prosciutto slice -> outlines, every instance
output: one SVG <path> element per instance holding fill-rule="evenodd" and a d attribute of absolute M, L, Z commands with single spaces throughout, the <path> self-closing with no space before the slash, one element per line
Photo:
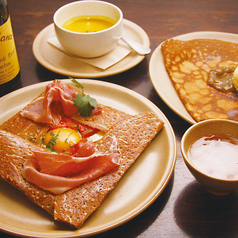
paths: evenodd
<path fill-rule="evenodd" d="M 29 182 L 35 184 L 39 187 L 43 189 L 51 192 L 55 194 L 60 194 L 66 191 L 79 185 L 97 178 L 102 175 L 108 172 L 114 168 L 118 166 L 119 160 L 119 154 L 115 153 L 102 154 L 96 150 L 94 144 L 88 141 L 89 142 L 83 143 L 79 146 L 80 150 L 76 152 L 77 157 L 64 154 L 57 154 L 40 151 L 33 151 L 35 157 L 28 159 L 24 165 L 22 176 Z"/>
<path fill-rule="evenodd" d="M 76 89 L 69 84 L 62 83 L 58 82 L 53 82 L 46 86 L 45 96 L 40 97 L 32 102 L 26 107 L 21 111 L 21 116 L 26 117 L 36 122 L 51 124 L 56 124 L 60 122 L 61 116 L 59 112 L 58 112 L 51 106 L 54 101 L 59 101 L 61 102 L 64 115 L 69 116 L 74 116 L 77 112 L 77 107 L 74 106 L 74 101 L 75 95 L 79 93 Z"/>

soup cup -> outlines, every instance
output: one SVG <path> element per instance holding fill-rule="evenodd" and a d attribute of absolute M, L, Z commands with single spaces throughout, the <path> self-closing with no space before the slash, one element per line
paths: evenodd
<path fill-rule="evenodd" d="M 118 41 L 121 37 L 123 25 L 123 14 L 121 10 L 116 6 L 110 3 L 102 1 L 77 1 L 65 5 L 58 9 L 55 13 L 53 17 L 55 32 L 59 42 L 64 48 L 68 52 L 74 55 L 81 57 L 88 58 L 92 58 L 101 56 L 107 53 L 117 46 Z M 96 16 L 94 15 L 108 17 L 116 21 L 114 25 L 104 30 L 93 32 L 85 33 L 70 31 L 63 28 L 62 25 L 64 23 L 68 20 L 74 17 L 83 16 Z"/>
<path fill-rule="evenodd" d="M 221 177 L 213 174 L 205 169 L 207 163 L 210 167 L 213 160 L 208 161 L 211 157 L 210 158 L 210 146 L 208 152 L 200 154 L 201 161 L 199 158 L 196 163 L 196 165 L 190 154 L 191 146 L 202 137 L 206 137 L 210 135 L 219 136 L 226 138 L 227 136 L 232 137 L 238 139 L 238 122 L 224 119 L 211 119 L 195 124 L 188 129 L 184 134 L 181 140 L 181 150 L 184 161 L 187 167 L 192 174 L 201 185 L 209 192 L 216 195 L 224 195 L 238 189 L 238 166 L 237 161 L 235 166 L 236 168 L 236 176 L 231 178 L 224 176 L 223 171 L 221 172 L 220 168 L 216 171 L 222 174 Z M 227 167 L 231 161 L 229 161 L 229 156 L 228 154 L 219 159 L 219 162 L 221 158 L 222 160 L 221 168 L 227 169 Z M 218 165 L 218 159 L 216 164 L 212 164 L 212 168 L 215 170 Z M 206 153 L 208 156 L 204 157 Z M 225 153 L 222 152 L 221 155 Z"/>

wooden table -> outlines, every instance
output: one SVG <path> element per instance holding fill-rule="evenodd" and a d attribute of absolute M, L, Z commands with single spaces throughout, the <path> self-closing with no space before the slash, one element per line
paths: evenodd
<path fill-rule="evenodd" d="M 238 193 L 234 192 L 226 196 L 218 197 L 208 194 L 194 179 L 184 164 L 180 150 L 180 141 L 183 134 L 190 125 L 173 112 L 162 100 L 157 94 L 151 83 L 148 70 L 151 53 L 139 64 L 130 70 L 120 74 L 99 79 L 106 82 L 110 82 L 127 87 L 141 94 L 158 106 L 170 121 L 175 133 L 177 141 L 177 160 L 173 176 L 164 191 L 152 205 L 139 215 L 125 224 L 101 234 L 94 236 L 98 238 L 105 237 L 141 237 L 145 238 L 158 237 L 238 237 Z M 152 51 L 162 42 L 171 37 L 195 31 L 216 31 L 234 33 L 238 33 L 238 0 L 126 0 L 110 0 L 124 11 L 124 18 L 134 22 L 143 28 L 147 33 L 150 39 Z M 53 13 L 61 6 L 70 1 L 64 0 L 45 0 L 41 1 L 23 0 L 8 0 L 21 69 L 21 80 L 19 88 L 33 84 L 57 78 L 65 78 L 65 76 L 54 73 L 41 66 L 35 59 L 32 52 L 32 44 L 35 37 L 41 30 L 52 22 Z M 0 237 L 13 237 L 0 232 Z"/>

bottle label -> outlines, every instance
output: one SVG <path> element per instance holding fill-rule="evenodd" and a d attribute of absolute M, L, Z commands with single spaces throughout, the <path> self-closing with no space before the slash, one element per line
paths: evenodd
<path fill-rule="evenodd" d="M 16 50 L 14 38 L 12 30 L 11 21 L 9 16 L 7 22 L 0 26 L 0 85 L 10 81 L 14 78 L 16 77 L 20 70 L 19 63 Z"/>

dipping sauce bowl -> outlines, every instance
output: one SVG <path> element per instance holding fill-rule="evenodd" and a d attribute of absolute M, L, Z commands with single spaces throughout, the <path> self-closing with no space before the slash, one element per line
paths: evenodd
<path fill-rule="evenodd" d="M 107 53 L 117 46 L 118 41 L 121 37 L 123 26 L 123 14 L 121 10 L 116 6 L 110 3 L 102 1 L 77 1 L 65 5 L 58 9 L 55 13 L 53 17 L 55 32 L 59 42 L 64 47 L 66 51 L 74 55 L 81 57 L 88 58 L 92 58 L 101 56 Z M 115 24 L 106 29 L 98 31 L 92 32 L 79 32 L 67 30 L 61 26 L 65 23 L 65 22 L 73 18 L 81 16 L 101 16 L 109 18 L 115 21 Z"/>
<path fill-rule="evenodd" d="M 231 191 L 238 190 L 238 122 L 224 119 L 211 119 L 193 125 L 185 132 L 181 140 L 181 150 L 184 161 L 189 170 L 200 184 L 209 192 L 216 195 L 224 195 L 230 193 Z"/>

